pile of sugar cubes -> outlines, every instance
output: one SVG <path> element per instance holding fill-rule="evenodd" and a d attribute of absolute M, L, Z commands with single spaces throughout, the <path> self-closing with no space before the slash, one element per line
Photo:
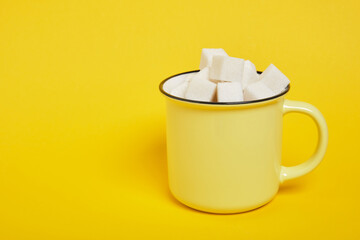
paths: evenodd
<path fill-rule="evenodd" d="M 206 48 L 202 50 L 200 65 L 200 71 L 194 74 L 189 74 L 183 82 L 172 90 L 171 94 L 178 97 L 192 100 L 210 102 L 231 102 L 248 101 L 267 98 L 283 92 L 289 83 L 288 78 L 277 68 L 272 63 L 260 76 L 257 72 L 254 64 L 248 60 L 228 56 L 224 49 Z"/>

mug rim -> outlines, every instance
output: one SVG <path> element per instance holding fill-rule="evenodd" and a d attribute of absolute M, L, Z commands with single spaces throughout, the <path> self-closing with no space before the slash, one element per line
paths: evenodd
<path fill-rule="evenodd" d="M 203 101 L 193 100 L 182 98 L 172 95 L 164 90 L 163 87 L 166 82 L 172 78 L 180 75 L 198 72 L 201 70 L 191 70 L 193 71 L 189 71 L 176 74 L 169 77 L 164 80 L 160 83 L 159 88 L 160 92 L 168 97 L 184 102 L 194 103 L 206 105 L 242 105 L 255 103 L 264 102 L 275 99 L 286 94 L 290 89 L 290 84 L 288 84 L 284 91 L 280 93 L 270 97 L 266 98 L 248 101 L 225 102 L 207 102 Z M 261 71 L 257 71 L 258 75 L 259 74 L 263 73 Z"/>

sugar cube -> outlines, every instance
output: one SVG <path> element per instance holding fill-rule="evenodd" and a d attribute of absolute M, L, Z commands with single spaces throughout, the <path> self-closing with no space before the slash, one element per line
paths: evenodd
<path fill-rule="evenodd" d="M 170 92 L 170 94 L 175 96 L 178 97 L 183 98 L 185 97 L 185 93 L 189 84 L 189 82 L 185 79 L 186 80 Z"/>
<path fill-rule="evenodd" d="M 200 70 L 206 67 L 211 67 L 212 63 L 213 56 L 217 55 L 224 56 L 228 56 L 226 52 L 223 49 L 219 48 L 206 48 L 202 49 L 200 64 Z"/>
<path fill-rule="evenodd" d="M 262 99 L 270 97 L 274 95 L 275 95 L 273 91 L 265 85 L 262 81 L 257 81 L 259 82 L 256 82 L 247 86 L 244 90 L 244 97 L 245 101 L 248 101 Z"/>
<path fill-rule="evenodd" d="M 188 85 L 187 89 L 185 93 L 185 98 L 187 99 L 201 101 L 209 101 L 209 102 L 213 101 L 215 96 L 216 90 L 216 84 L 210 81 L 209 80 L 209 69 L 210 68 L 206 67 L 199 72 L 194 75 Z"/>
<path fill-rule="evenodd" d="M 243 101 L 243 91 L 242 86 L 240 82 L 219 82 L 217 85 L 217 101 L 220 102 L 232 102 Z"/>
<path fill-rule="evenodd" d="M 209 71 L 210 71 L 209 67 L 206 67 L 204 68 L 198 72 L 194 74 L 191 78 L 190 82 L 192 81 L 205 80 L 209 80 Z"/>
<path fill-rule="evenodd" d="M 190 73 L 192 74 L 187 74 L 184 81 L 186 82 L 190 82 L 191 81 L 194 74 Z"/>
<path fill-rule="evenodd" d="M 216 82 L 221 81 L 233 82 L 235 81 L 240 82 L 242 81 L 244 65 L 244 60 L 239 58 L 232 57 L 226 56 L 214 56 L 213 59 L 212 65 L 210 71 L 210 78 L 211 80 Z"/>
<path fill-rule="evenodd" d="M 244 89 L 249 85 L 253 83 L 254 83 L 259 80 L 259 74 L 257 74 L 256 68 L 254 64 L 251 61 L 247 60 L 244 63 L 244 67 L 242 83 L 243 89 Z"/>
<path fill-rule="evenodd" d="M 274 94 L 275 95 L 281 93 L 287 86 L 290 82 L 288 78 L 277 68 L 272 64 L 270 64 L 266 70 L 260 75 L 260 81 L 262 81 L 267 87 L 271 89 Z"/>

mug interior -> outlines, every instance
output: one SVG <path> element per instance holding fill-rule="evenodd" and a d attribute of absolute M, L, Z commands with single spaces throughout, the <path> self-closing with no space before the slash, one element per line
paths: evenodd
<path fill-rule="evenodd" d="M 159 88 L 162 93 L 168 97 L 178 100 L 186 102 L 202 104 L 221 105 L 231 105 L 248 104 L 262 102 L 268 101 L 279 97 L 287 93 L 290 89 L 290 83 L 284 90 L 284 91 L 278 94 L 268 98 L 261 99 L 249 101 L 227 102 L 208 102 L 193 100 L 178 97 L 171 94 L 171 91 L 182 83 L 186 78 L 189 74 L 194 74 L 200 71 L 198 70 L 195 70 L 186 72 L 174 75 L 164 80 L 160 83 Z M 259 74 L 263 73 L 258 71 L 258 75 Z"/>

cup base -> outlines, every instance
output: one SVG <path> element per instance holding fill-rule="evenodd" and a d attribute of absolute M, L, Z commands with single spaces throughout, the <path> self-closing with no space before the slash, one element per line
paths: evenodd
<path fill-rule="evenodd" d="M 231 209 L 222 209 L 210 208 L 193 204 L 189 202 L 185 201 L 174 194 L 172 193 L 175 199 L 183 205 L 197 211 L 213 214 L 221 214 L 225 215 L 230 214 L 236 214 L 243 213 L 255 210 L 264 206 L 271 202 L 275 197 L 275 196 L 272 197 L 266 201 L 261 203 L 250 206 Z"/>

